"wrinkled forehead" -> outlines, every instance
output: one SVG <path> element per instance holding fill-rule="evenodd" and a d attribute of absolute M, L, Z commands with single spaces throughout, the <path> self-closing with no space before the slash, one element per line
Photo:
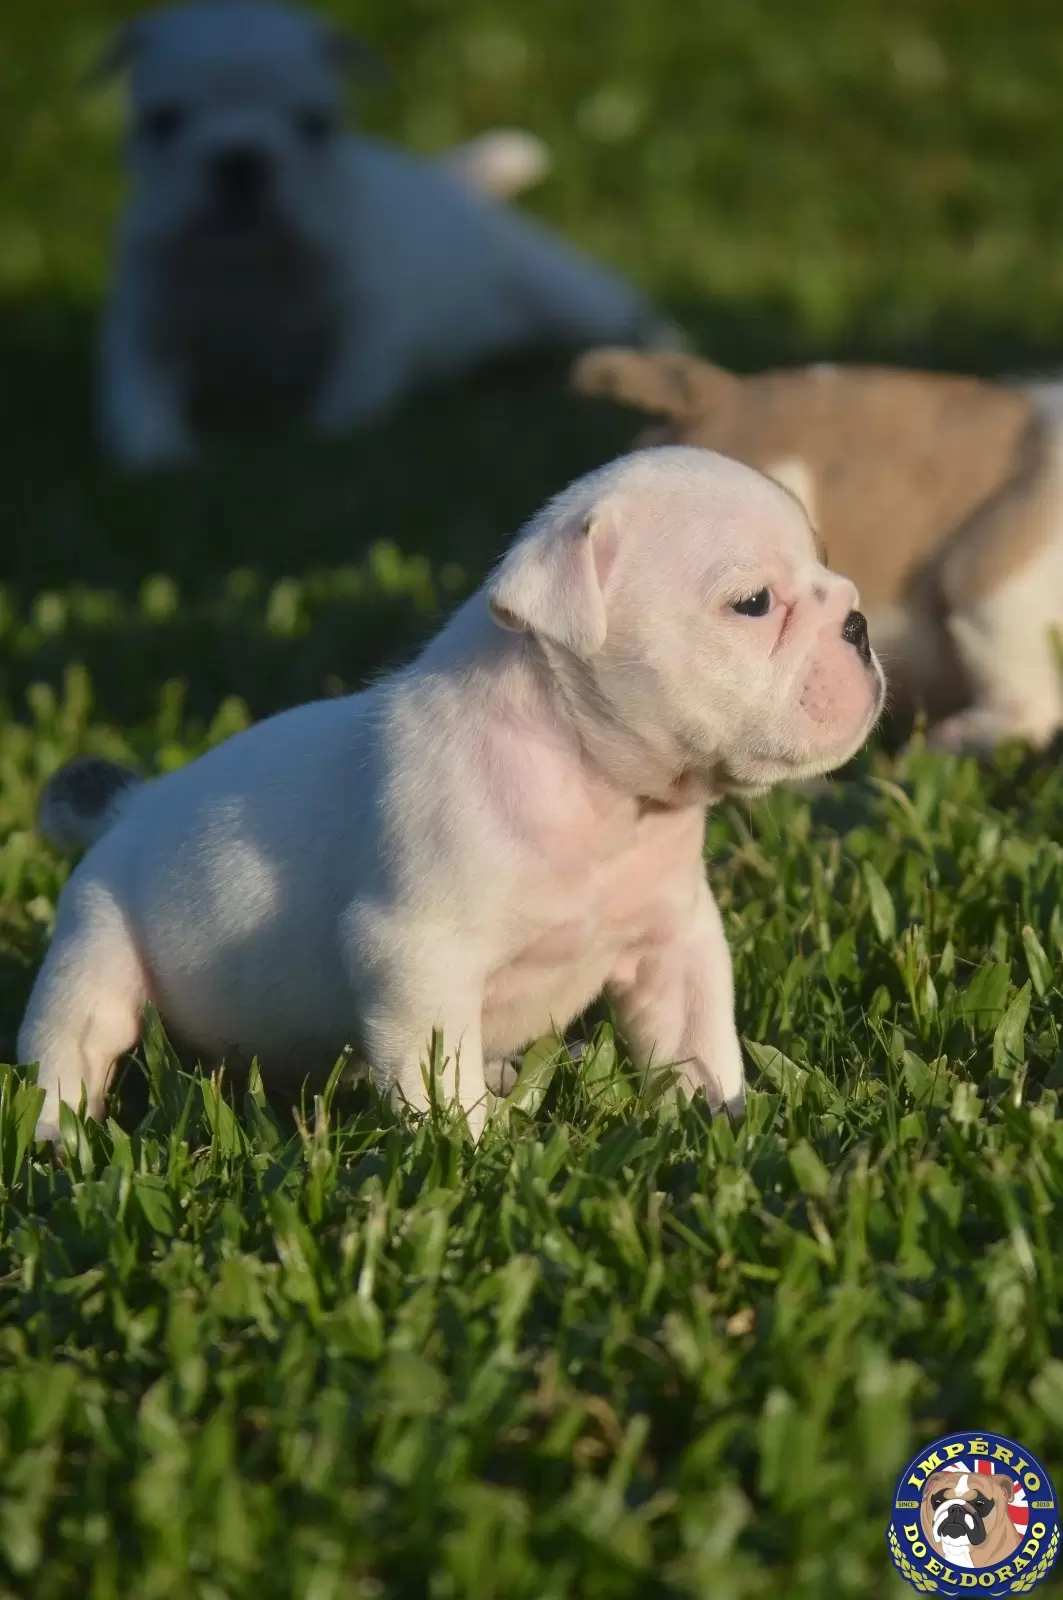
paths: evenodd
<path fill-rule="evenodd" d="M 992 1477 L 981 1478 L 976 1482 L 971 1475 L 951 1472 L 940 1474 L 928 1481 L 924 1488 L 924 1495 L 928 1498 L 935 1493 L 944 1492 L 946 1499 L 967 1500 L 974 1498 L 979 1491 L 992 1493 L 993 1486 Z"/>
<path fill-rule="evenodd" d="M 741 574 L 760 584 L 822 565 L 822 547 L 799 501 L 780 485 L 744 467 L 736 472 L 685 473 L 672 479 L 662 475 L 655 484 L 640 485 L 633 495 L 636 515 L 649 532 L 649 545 L 665 537 L 682 551 L 686 568 L 696 567 L 703 582 Z"/>
<path fill-rule="evenodd" d="M 134 98 L 142 103 L 165 94 L 179 93 L 199 103 L 276 99 L 304 91 L 335 91 L 337 87 L 319 31 L 307 18 L 280 10 L 235 3 L 161 14 L 148 20 L 142 47 L 134 58 L 131 81 Z"/>

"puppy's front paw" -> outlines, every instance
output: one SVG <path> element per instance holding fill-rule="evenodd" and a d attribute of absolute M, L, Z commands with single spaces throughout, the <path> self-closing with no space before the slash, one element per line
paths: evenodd
<path fill-rule="evenodd" d="M 489 1091 L 498 1098 L 504 1098 L 510 1094 L 517 1080 L 520 1068 L 520 1060 L 507 1059 L 485 1062 L 484 1069 L 485 1084 Z"/>
<path fill-rule="evenodd" d="M 746 1098 L 744 1084 L 741 1091 L 726 1102 L 721 1109 L 726 1113 L 733 1126 L 737 1127 L 741 1125 L 745 1118 Z"/>
<path fill-rule="evenodd" d="M 34 1134 L 34 1143 L 38 1146 L 45 1146 L 46 1150 L 38 1152 L 38 1159 L 47 1160 L 50 1154 L 53 1164 L 61 1164 L 65 1156 L 65 1149 L 58 1121 L 58 1114 L 51 1115 L 45 1107 L 40 1114 Z"/>
<path fill-rule="evenodd" d="M 159 419 L 143 418 L 128 428 L 111 428 L 104 439 L 107 453 L 116 465 L 135 471 L 146 471 L 156 469 L 178 468 L 189 464 L 194 458 L 195 452 L 192 440 L 181 424 L 173 419 Z"/>

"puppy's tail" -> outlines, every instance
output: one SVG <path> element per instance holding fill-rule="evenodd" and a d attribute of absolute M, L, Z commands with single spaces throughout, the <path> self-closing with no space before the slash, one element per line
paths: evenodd
<path fill-rule="evenodd" d="M 440 159 L 451 176 L 483 196 L 496 200 L 511 199 L 542 181 L 551 168 L 551 158 L 546 145 L 532 134 L 522 130 L 501 128 L 488 131 L 446 152 Z"/>
<path fill-rule="evenodd" d="M 129 768 L 102 758 L 88 756 L 74 759 L 59 769 L 47 783 L 40 800 L 37 819 L 38 832 L 61 851 L 71 852 L 87 849 L 110 829 L 133 793 L 144 781 Z"/>
<path fill-rule="evenodd" d="M 585 352 L 573 365 L 570 384 L 577 393 L 604 397 L 681 423 L 702 416 L 733 393 L 742 380 L 736 375 L 680 350 L 639 351 L 632 349 L 604 347 Z"/>

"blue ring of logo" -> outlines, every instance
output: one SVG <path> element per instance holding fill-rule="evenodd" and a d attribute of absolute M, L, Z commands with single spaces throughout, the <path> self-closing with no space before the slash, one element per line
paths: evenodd
<path fill-rule="evenodd" d="M 886 1540 L 894 1565 L 915 1591 L 949 1597 L 1008 1596 L 1027 1593 L 1049 1575 L 1059 1552 L 1061 1537 L 1058 1500 L 1050 1477 L 1038 1459 L 1006 1436 L 971 1431 L 942 1436 L 917 1453 L 899 1476 Z"/>

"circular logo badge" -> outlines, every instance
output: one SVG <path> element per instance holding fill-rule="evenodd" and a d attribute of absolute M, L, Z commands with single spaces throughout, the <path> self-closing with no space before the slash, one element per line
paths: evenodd
<path fill-rule="evenodd" d="M 1012 1440 L 993 1433 L 957 1433 L 941 1438 L 912 1458 L 901 1475 L 895 1493 L 887 1540 L 892 1560 L 907 1582 L 917 1591 L 945 1596 L 1009 1596 L 1028 1592 L 1049 1575 L 1060 1546 L 1059 1508 L 1052 1482 L 1036 1457 Z"/>

